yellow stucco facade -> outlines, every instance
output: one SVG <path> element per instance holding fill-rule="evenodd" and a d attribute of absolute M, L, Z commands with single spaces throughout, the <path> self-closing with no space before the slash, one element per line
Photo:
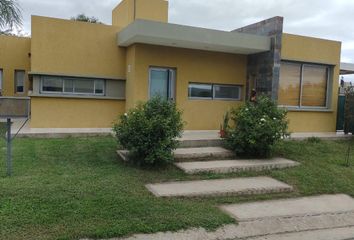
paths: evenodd
<path fill-rule="evenodd" d="M 139 19 L 149 20 L 161 22 L 168 22 L 168 1 L 162 0 L 125 0 L 120 3 L 117 7 L 113 9 L 112 14 L 112 25 L 121 27 L 125 27 L 129 24 L 133 22 L 134 20 Z"/>
<path fill-rule="evenodd" d="M 113 122 L 118 119 L 118 116 L 124 114 L 125 108 L 125 101 L 108 100 L 86 99 L 58 98 L 50 98 L 36 97 L 31 99 L 31 127 L 34 128 L 108 128 L 112 127 Z"/>
<path fill-rule="evenodd" d="M 15 89 L 14 76 L 15 70 L 23 70 L 27 73 L 30 71 L 30 58 L 29 54 L 31 53 L 31 39 L 29 38 L 8 36 L 0 36 L 0 68 L 3 72 L 2 95 L 5 96 L 19 96 L 17 97 L 25 96 L 29 88 L 30 83 L 27 74 L 25 79 L 24 88 L 24 94 L 16 94 Z"/>
<path fill-rule="evenodd" d="M 154 67 L 171 68 L 176 70 L 176 101 L 178 108 L 183 111 L 183 117 L 186 122 L 185 128 L 189 130 L 207 130 L 218 129 L 222 121 L 224 113 L 231 108 L 239 106 L 243 101 L 198 100 L 188 99 L 188 85 L 190 82 L 195 83 L 203 83 L 226 84 L 241 85 L 243 92 L 242 96 L 244 99 L 246 76 L 247 56 L 243 55 L 220 53 L 158 46 L 138 44 L 132 47 L 131 51 L 133 56 L 127 63 L 131 66 L 131 72 L 127 74 L 128 78 L 127 83 L 127 109 L 131 108 L 139 101 L 145 101 L 148 99 L 149 79 L 149 68 Z"/>
<path fill-rule="evenodd" d="M 340 60 L 341 44 L 340 42 L 302 36 L 289 34 L 283 34 L 282 43 L 282 49 L 281 56 L 282 60 L 286 60 L 330 65 L 334 67 L 330 77 L 331 92 L 329 95 L 330 99 L 328 109 L 323 110 L 303 111 L 305 110 L 294 111 L 290 110 L 288 113 L 289 125 L 290 131 L 295 132 L 335 132 L 336 130 L 337 109 L 338 93 L 338 85 Z"/>
<path fill-rule="evenodd" d="M 112 11 L 112 25 L 94 24 L 46 17 L 32 16 L 32 38 L 23 38 L 0 36 L 0 69 L 3 69 L 3 95 L 14 96 L 14 70 L 26 70 L 25 97 L 28 92 L 31 99 L 31 127 L 38 128 L 109 128 L 118 116 L 135 106 L 137 102 L 149 100 L 149 69 L 153 67 L 174 69 L 176 74 L 175 79 L 175 100 L 178 108 L 182 110 L 187 130 L 212 130 L 219 129 L 225 112 L 244 103 L 246 96 L 247 76 L 249 56 L 244 53 L 210 51 L 207 47 L 191 49 L 177 47 L 174 41 L 168 46 L 135 43 L 126 47 L 119 47 L 117 42 L 121 31 L 138 19 L 142 19 L 168 23 L 168 0 L 124 0 Z M 335 132 L 337 112 L 337 94 L 341 46 L 339 42 L 287 34 L 283 34 L 281 54 L 283 60 L 332 65 L 330 103 L 328 109 L 316 110 L 290 110 L 288 115 L 291 132 Z M 121 89 L 105 89 L 111 92 L 125 92 L 124 97 L 71 95 L 64 92 L 58 94 L 42 93 L 42 76 L 56 76 L 85 79 L 89 78 L 105 80 L 106 88 L 113 86 Z M 241 86 L 241 100 L 191 99 L 188 95 L 188 83 L 223 84 Z M 108 84 L 108 81 L 119 81 L 124 84 Z"/>

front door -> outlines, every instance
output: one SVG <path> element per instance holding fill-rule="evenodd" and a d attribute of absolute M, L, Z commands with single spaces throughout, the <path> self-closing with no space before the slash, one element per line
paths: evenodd
<path fill-rule="evenodd" d="M 159 96 L 163 98 L 163 99 L 175 101 L 175 71 L 174 69 L 162 68 L 150 68 L 149 79 L 149 97 L 151 98 L 155 96 Z"/>

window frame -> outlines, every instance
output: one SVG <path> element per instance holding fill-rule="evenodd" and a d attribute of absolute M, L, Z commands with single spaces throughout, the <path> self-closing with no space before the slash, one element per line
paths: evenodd
<path fill-rule="evenodd" d="M 152 75 L 152 71 L 158 71 L 167 72 L 168 74 L 168 87 L 167 85 L 168 100 L 176 101 L 176 75 L 177 70 L 176 68 L 168 67 L 162 67 L 150 66 L 148 72 L 149 70 L 148 87 L 148 98 L 151 99 L 151 95 Z"/>
<path fill-rule="evenodd" d="M 24 70 L 19 69 L 15 69 L 14 72 L 14 93 L 17 94 L 23 94 L 25 93 L 25 89 L 26 75 L 26 71 Z M 17 89 L 19 85 L 18 86 L 18 82 L 17 73 L 19 72 L 23 72 L 23 83 L 22 87 L 24 89 L 20 92 L 21 91 L 17 91 Z"/>
<path fill-rule="evenodd" d="M 213 88 L 213 84 L 209 83 L 201 83 L 193 82 L 189 82 L 188 85 L 188 98 L 194 100 L 213 100 L 213 94 L 214 96 L 213 91 L 214 93 Z M 190 96 L 190 90 L 189 92 L 190 87 L 189 86 L 192 85 L 200 85 L 209 86 L 211 87 L 210 91 L 211 95 L 210 97 L 196 97 Z"/>
<path fill-rule="evenodd" d="M 3 90 L 3 86 L 4 78 L 3 79 L 4 73 L 3 68 L 0 68 L 0 95 L 1 95 Z"/>
<path fill-rule="evenodd" d="M 242 92 L 242 86 L 238 85 L 224 84 L 213 84 L 213 99 L 217 100 L 234 101 L 241 101 L 242 97 L 241 98 Z M 215 91 L 215 86 L 220 86 L 229 88 L 236 87 L 238 91 L 238 96 L 240 97 L 236 98 L 225 98 L 215 97 L 216 93 L 215 95 L 216 89 Z"/>
<path fill-rule="evenodd" d="M 45 75 L 40 77 L 40 93 L 57 95 L 74 96 L 105 96 L 106 94 L 106 79 L 85 78 L 76 77 L 72 77 L 52 76 L 45 76 Z M 43 88 L 43 82 L 45 77 L 50 77 L 57 78 L 57 80 L 61 79 L 61 91 L 44 91 Z M 91 93 L 83 93 L 75 92 L 75 80 L 82 80 L 93 81 L 94 83 L 93 92 Z M 65 91 L 65 80 L 72 80 L 73 82 L 72 92 Z M 96 82 L 97 82 L 102 80 L 103 84 L 103 93 L 96 93 Z"/>
<path fill-rule="evenodd" d="M 242 101 L 242 85 L 234 84 L 228 84 L 210 83 L 193 82 L 189 82 L 188 85 L 188 99 L 191 100 L 210 100 L 229 101 Z M 210 85 L 211 87 L 211 97 L 193 97 L 189 95 L 189 86 L 193 84 L 196 85 Z M 215 97 L 215 86 L 230 87 L 236 87 L 238 88 L 239 96 L 238 98 L 223 98 Z"/>
<path fill-rule="evenodd" d="M 281 63 L 290 64 L 295 64 L 300 65 L 300 80 L 299 78 L 300 85 L 299 100 L 299 104 L 297 105 L 284 105 L 278 104 L 279 107 L 284 107 L 290 110 L 327 110 L 331 108 L 330 103 L 331 89 L 334 87 L 330 85 L 331 83 L 331 74 L 333 71 L 333 65 L 324 64 L 316 63 L 300 62 L 296 61 L 282 60 Z M 321 67 L 326 69 L 326 73 L 327 77 L 326 82 L 326 91 L 325 102 L 325 106 L 304 106 L 302 105 L 303 99 L 303 93 L 304 73 L 304 69 L 306 66 L 315 67 Z M 279 83 L 281 80 L 279 76 L 279 78 Z M 279 88 L 278 91 L 279 93 Z"/>

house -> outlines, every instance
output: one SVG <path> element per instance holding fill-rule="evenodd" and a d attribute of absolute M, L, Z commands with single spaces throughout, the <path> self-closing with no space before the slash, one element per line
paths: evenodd
<path fill-rule="evenodd" d="M 30 127 L 35 128 L 109 128 L 118 115 L 123 114 L 137 103 L 157 94 L 176 102 L 177 106 L 184 111 L 183 116 L 188 130 L 205 130 L 218 129 L 225 111 L 244 103 L 252 89 L 270 96 L 289 111 L 290 130 L 294 132 L 334 132 L 336 128 L 338 85 L 340 66 L 341 42 L 283 33 L 283 17 L 275 17 L 230 32 L 172 24 L 168 23 L 168 2 L 163 0 L 124 0 L 112 11 L 112 25 L 94 24 L 46 17 L 32 16 L 31 38 L 0 36 L 0 86 L 3 96 L 29 96 L 31 100 L 31 112 Z"/>

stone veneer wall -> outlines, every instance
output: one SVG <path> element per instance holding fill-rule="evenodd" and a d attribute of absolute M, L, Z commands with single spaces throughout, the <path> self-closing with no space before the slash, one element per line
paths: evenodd
<path fill-rule="evenodd" d="M 283 17 L 275 17 L 238 29 L 234 30 L 234 31 L 252 34 L 267 36 L 271 37 L 271 50 L 267 52 L 249 55 L 248 58 L 247 81 L 246 90 L 248 99 L 251 90 L 250 88 L 250 82 L 255 81 L 256 88 L 257 92 L 271 96 L 273 100 L 278 100 L 278 91 L 280 70 L 281 58 L 281 51 L 283 28 Z"/>

